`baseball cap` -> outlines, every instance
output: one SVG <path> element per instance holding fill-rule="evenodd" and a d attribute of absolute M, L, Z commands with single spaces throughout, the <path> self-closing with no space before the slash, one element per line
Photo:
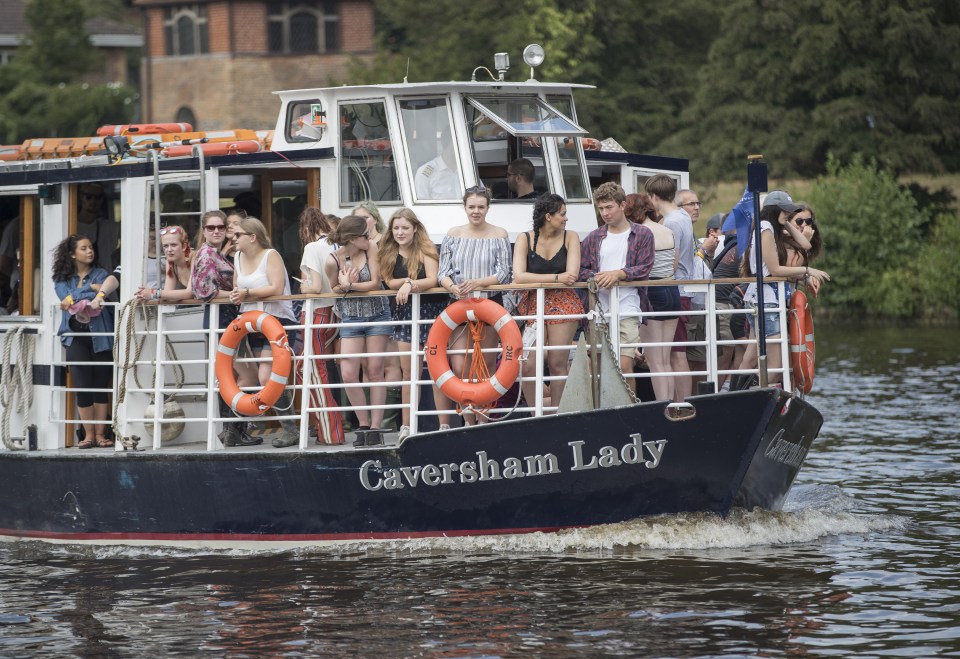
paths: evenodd
<path fill-rule="evenodd" d="M 717 230 L 721 229 L 721 224 L 723 217 L 723 213 L 716 213 L 709 218 L 706 224 L 706 230 L 717 229 Z"/>
<path fill-rule="evenodd" d="M 769 193 L 765 198 L 762 205 L 763 208 L 774 205 L 786 212 L 796 212 L 802 209 L 795 203 L 786 191 L 776 190 Z"/>

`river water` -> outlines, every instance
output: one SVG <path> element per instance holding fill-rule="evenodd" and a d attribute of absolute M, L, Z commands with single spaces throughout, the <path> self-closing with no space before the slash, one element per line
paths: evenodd
<path fill-rule="evenodd" d="M 0 656 L 340 656 L 488 657 L 530 655 L 550 657 L 640 656 L 686 657 L 799 655 L 960 656 L 960 519 L 957 477 L 960 454 L 960 337 L 955 329 L 854 329 L 819 326 L 817 379 L 810 398 L 827 420 L 783 512 L 739 512 L 724 520 L 695 515 L 647 520 L 567 533 L 500 538 L 442 540 L 285 553 L 222 553 L 118 549 L 88 550 L 23 543 L 0 545 Z"/>

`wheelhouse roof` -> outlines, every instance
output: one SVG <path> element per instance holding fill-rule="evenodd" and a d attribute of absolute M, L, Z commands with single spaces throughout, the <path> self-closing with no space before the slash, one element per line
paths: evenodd
<path fill-rule="evenodd" d="M 531 80 L 526 82 L 494 81 L 463 81 L 404 83 L 394 83 L 316 88 L 276 91 L 272 92 L 282 98 L 295 98 L 323 93 L 338 94 L 348 93 L 352 94 L 391 93 L 447 93 L 453 91 L 483 91 L 510 92 L 559 91 L 573 89 L 594 89 L 595 86 L 586 84 L 545 82 Z"/>

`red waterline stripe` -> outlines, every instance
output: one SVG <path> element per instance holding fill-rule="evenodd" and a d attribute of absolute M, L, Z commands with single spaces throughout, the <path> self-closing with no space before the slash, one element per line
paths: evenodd
<path fill-rule="evenodd" d="M 42 539 L 71 540 L 138 540 L 161 541 L 220 541 L 224 540 L 276 542 L 280 541 L 293 542 L 351 541 L 360 540 L 396 540 L 421 538 L 524 534 L 539 532 L 550 533 L 569 528 L 580 528 L 573 526 L 567 527 L 539 527 L 507 529 L 401 532 L 371 533 L 312 534 L 242 534 L 218 533 L 70 533 L 0 529 L 0 535 L 5 536 Z"/>

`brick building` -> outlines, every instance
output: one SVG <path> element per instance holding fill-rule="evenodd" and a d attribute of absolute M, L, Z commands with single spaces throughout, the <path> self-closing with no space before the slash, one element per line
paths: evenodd
<path fill-rule="evenodd" d="M 201 130 L 232 128 L 273 128 L 280 104 L 272 92 L 276 90 L 326 86 L 346 79 L 348 63 L 354 58 L 372 55 L 375 47 L 373 0 L 317 0 L 295 1 L 259 0 L 213 0 L 188 2 L 165 0 L 134 0 L 143 15 L 145 45 L 141 81 L 143 122 L 188 121 Z"/>

